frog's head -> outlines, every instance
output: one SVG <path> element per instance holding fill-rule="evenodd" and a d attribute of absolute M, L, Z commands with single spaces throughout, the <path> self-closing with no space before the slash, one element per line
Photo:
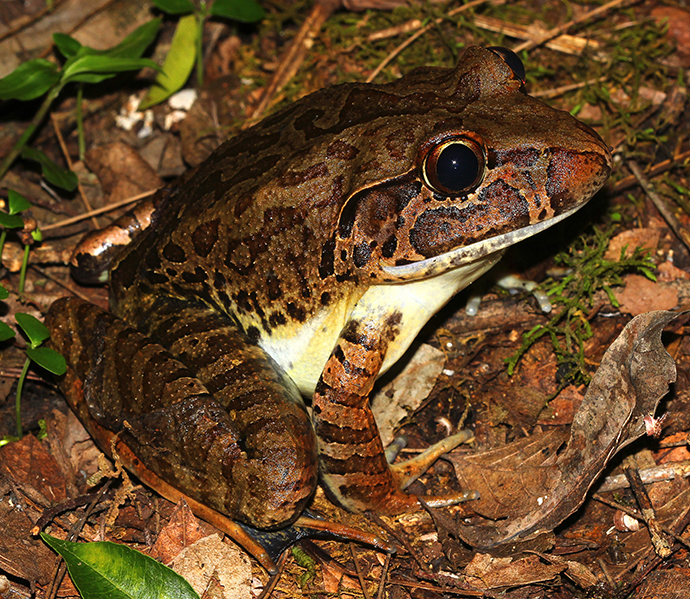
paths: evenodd
<path fill-rule="evenodd" d="M 508 50 L 468 48 L 455 70 L 419 69 L 391 85 L 378 88 L 387 92 L 371 99 L 380 111 L 389 113 L 380 130 L 385 140 L 372 145 L 378 156 L 364 156 L 378 171 L 375 179 L 352 191 L 340 212 L 334 252 L 371 277 L 392 281 L 425 277 L 486 258 L 564 219 L 585 204 L 604 183 L 611 170 L 611 152 L 596 132 L 564 111 L 557 110 L 524 93 L 524 70 L 518 57 Z"/>

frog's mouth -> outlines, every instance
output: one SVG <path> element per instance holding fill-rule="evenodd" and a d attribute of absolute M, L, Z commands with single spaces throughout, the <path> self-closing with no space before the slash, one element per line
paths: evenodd
<path fill-rule="evenodd" d="M 403 265 L 395 266 L 383 264 L 381 268 L 385 276 L 396 281 L 421 279 L 435 276 L 473 263 L 484 262 L 490 258 L 498 259 L 497 253 L 501 253 L 507 248 L 547 229 L 570 216 L 581 208 L 584 204 L 575 207 L 564 213 L 544 221 L 540 222 L 453 250 L 444 254 L 424 260 Z"/>

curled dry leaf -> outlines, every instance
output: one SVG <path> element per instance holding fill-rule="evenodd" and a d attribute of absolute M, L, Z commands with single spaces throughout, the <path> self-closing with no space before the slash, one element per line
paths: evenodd
<path fill-rule="evenodd" d="M 557 526 L 581 505 L 589 488 L 615 453 L 645 433 L 644 416 L 654 413 L 660 399 L 667 393 L 669 384 L 675 381 L 676 371 L 674 362 L 661 342 L 662 329 L 679 315 L 671 312 L 653 312 L 635 317 L 607 351 L 575 416 L 567 444 L 563 447 L 564 438 L 556 432 L 520 440 L 501 449 L 454 460 L 457 476 L 465 488 L 478 490 L 482 498 L 472 506 L 476 512 L 494 521 L 486 523 L 458 527 L 457 535 L 472 546 L 489 550 L 506 543 L 531 539 Z"/>

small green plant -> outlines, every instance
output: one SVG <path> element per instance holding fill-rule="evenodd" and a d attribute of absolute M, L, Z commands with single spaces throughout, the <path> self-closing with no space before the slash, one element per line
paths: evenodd
<path fill-rule="evenodd" d="M 25 380 L 32 361 L 52 373 L 59 376 L 66 372 L 66 362 L 62 355 L 50 348 L 42 347 L 42 343 L 51 337 L 47 327 L 36 318 L 26 313 L 15 313 L 15 319 L 18 325 L 29 339 L 29 345 L 26 349 L 27 356 L 17 384 L 15 407 L 16 423 L 16 439 L 21 438 L 22 434 L 21 411 L 21 397 Z M 7 341 L 15 336 L 15 331 L 4 322 L 0 322 L 0 342 Z M 7 299 L 6 289 L 2 288 L 4 295 L 0 293 L 0 299 Z M 15 439 L 5 438 L 4 443 Z"/>
<path fill-rule="evenodd" d="M 604 231 L 595 227 L 592 234 L 581 236 L 569 251 L 558 254 L 555 258 L 556 263 L 567 270 L 568 274 L 560 279 L 547 279 L 542 285 L 556 309 L 547 324 L 537 326 L 523 334 L 521 347 L 507 361 L 509 374 L 513 373 L 520 359 L 530 347 L 546 334 L 550 337 L 561 371 L 565 370 L 563 380 L 588 383 L 589 377 L 585 364 L 584 342 L 593 335 L 586 315 L 592 307 L 595 292 L 602 290 L 606 293 L 612 306 L 619 307 L 611 287 L 623 284 L 622 274 L 632 272 L 639 272 L 652 280 L 656 280 L 652 271 L 654 264 L 644 249 L 636 248 L 630 256 L 625 257 L 627 247 L 622 250 L 619 260 L 610 260 L 603 258 L 614 228 Z"/>
<path fill-rule="evenodd" d="M 28 142 L 46 115 L 52 103 L 68 83 L 99 83 L 124 71 L 137 70 L 147 66 L 158 69 L 156 63 L 140 57 L 156 36 L 160 23 L 160 19 L 155 19 L 141 26 L 115 47 L 101 51 L 83 45 L 67 34 L 53 34 L 53 42 L 66 61 L 61 67 L 52 62 L 42 58 L 30 60 L 22 64 L 11 73 L 0 80 L 0 100 L 12 99 L 26 101 L 45 96 L 44 100 L 29 125 L 15 145 L 0 164 L 0 179 L 2 179 L 14 161 L 24 150 Z M 39 160 L 45 175 L 47 157 L 39 159 L 38 154 L 29 152 L 24 154 L 27 158 Z M 71 181 L 76 188 L 76 176 Z"/>
<path fill-rule="evenodd" d="M 254 0 L 217 0 L 213 2 L 185 0 L 152 0 L 155 6 L 166 13 L 180 17 L 170 48 L 161 71 L 158 76 L 155 84 L 138 107 L 143 110 L 162 102 L 181 88 L 190 76 L 195 63 L 198 86 L 203 86 L 203 51 L 202 47 L 204 22 L 210 17 L 219 17 L 249 23 L 260 21 L 265 16 L 264 9 Z"/>
<path fill-rule="evenodd" d="M 30 202 L 22 195 L 12 189 L 8 189 L 8 205 L 9 213 L 0 212 L 0 225 L 4 228 L 0 236 L 0 259 L 6 238 L 7 231 L 11 229 L 16 230 L 17 234 L 24 245 L 24 252 L 22 264 L 20 271 L 19 292 L 20 298 L 23 294 L 28 266 L 29 253 L 31 245 L 42 241 L 42 234 L 35 221 L 31 218 L 26 218 L 21 215 L 21 212 L 28 210 L 31 206 Z"/>

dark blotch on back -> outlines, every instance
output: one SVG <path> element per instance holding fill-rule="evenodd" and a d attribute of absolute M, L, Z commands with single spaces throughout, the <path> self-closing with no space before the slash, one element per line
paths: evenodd
<path fill-rule="evenodd" d="M 341 140 L 336 140 L 330 144 L 327 150 L 327 158 L 334 158 L 344 160 L 350 160 L 357 156 L 359 152 L 357 148 L 346 142 Z"/>
<path fill-rule="evenodd" d="M 319 275 L 323 280 L 334 273 L 334 261 L 335 239 L 330 239 L 325 242 L 322 249 L 321 260 L 319 266 Z"/>
<path fill-rule="evenodd" d="M 304 322 L 306 319 L 306 315 L 303 308 L 298 306 L 292 302 L 289 302 L 286 307 L 289 315 L 293 320 L 300 322 Z"/>
<path fill-rule="evenodd" d="M 214 219 L 214 220 L 204 223 L 198 226 L 191 235 L 193 245 L 198 256 L 207 257 L 218 239 L 218 233 L 219 219 Z"/>
<path fill-rule="evenodd" d="M 182 263 L 186 262 L 187 258 L 186 254 L 182 248 L 182 247 L 171 241 L 169 241 L 163 250 L 163 257 L 170 262 L 175 263 Z"/>
<path fill-rule="evenodd" d="M 301 171 L 288 171 L 282 174 L 279 178 L 279 184 L 283 187 L 293 187 L 301 184 L 307 181 L 318 178 L 323 177 L 328 175 L 328 168 L 324 161 Z"/>
<path fill-rule="evenodd" d="M 354 247 L 353 256 L 354 262 L 357 267 L 361 268 L 366 265 L 369 261 L 371 257 L 371 249 L 368 243 L 364 242 L 361 242 Z"/>
<path fill-rule="evenodd" d="M 266 284 L 268 292 L 268 296 L 270 300 L 276 300 L 282 296 L 282 291 L 279 278 L 272 272 L 267 276 L 266 280 Z"/>

